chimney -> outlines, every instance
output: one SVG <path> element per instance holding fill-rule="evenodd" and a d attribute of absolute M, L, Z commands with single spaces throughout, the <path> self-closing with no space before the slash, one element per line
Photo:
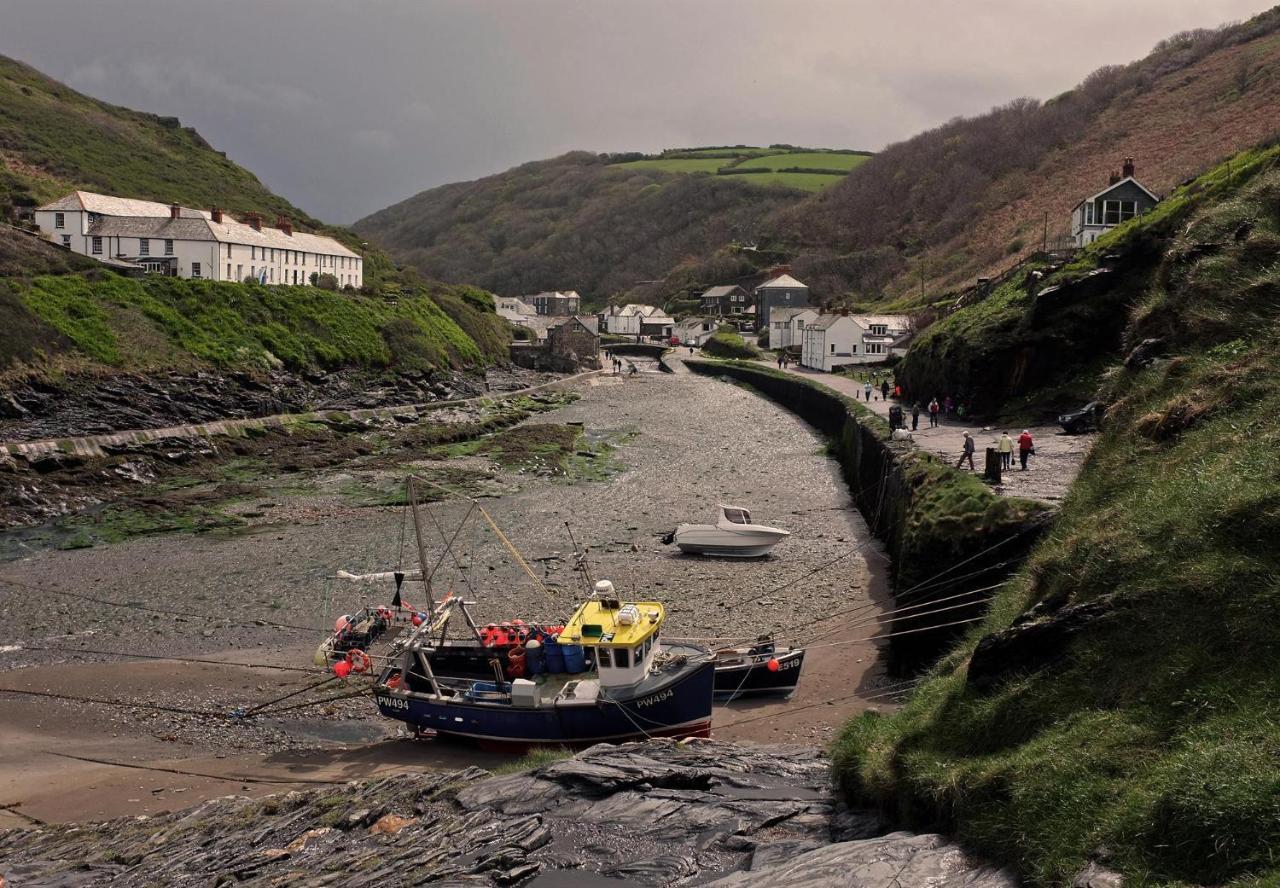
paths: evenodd
<path fill-rule="evenodd" d="M 1122 169 L 1122 178 L 1132 178 L 1135 174 L 1135 169 L 1134 158 L 1131 156 L 1125 158 Z"/>
<path fill-rule="evenodd" d="M 170 218 L 175 220 L 180 218 L 181 207 L 175 203 L 170 205 Z"/>
<path fill-rule="evenodd" d="M 1113 185 L 1117 184 L 1120 180 L 1120 176 L 1117 172 L 1111 171 L 1109 179 L 1109 184 Z"/>
<path fill-rule="evenodd" d="M 223 222 L 223 213 L 220 207 L 212 206 L 210 213 L 212 222 L 220 224 Z"/>
<path fill-rule="evenodd" d="M 286 236 L 292 236 L 293 232 L 291 221 L 282 216 L 277 218 L 277 228 L 283 232 Z"/>
<path fill-rule="evenodd" d="M 256 231 L 261 231 L 262 225 L 261 215 L 257 213 L 251 213 L 246 216 L 246 223 Z"/>

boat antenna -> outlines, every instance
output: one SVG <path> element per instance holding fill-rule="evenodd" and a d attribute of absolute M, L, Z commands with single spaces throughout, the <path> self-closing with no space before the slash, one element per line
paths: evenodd
<path fill-rule="evenodd" d="M 580 568 L 584 575 L 584 580 L 587 586 L 587 593 L 589 596 L 594 588 L 594 582 L 590 572 L 589 561 L 585 550 L 580 551 L 573 534 L 570 523 L 567 519 L 564 523 L 573 547 L 576 565 Z"/>
<path fill-rule="evenodd" d="M 417 495 L 414 480 L 414 476 L 410 475 L 406 481 L 409 503 L 412 511 L 415 536 L 418 551 L 420 568 L 428 605 L 428 614 L 433 620 L 436 612 L 434 597 L 432 591 L 432 571 L 428 571 L 426 555 L 418 506 Z"/>

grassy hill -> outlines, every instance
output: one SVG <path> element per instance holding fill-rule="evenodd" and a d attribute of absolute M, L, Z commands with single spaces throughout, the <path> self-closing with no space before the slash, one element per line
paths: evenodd
<path fill-rule="evenodd" d="M 354 223 L 357 231 L 383 244 L 396 258 L 434 279 L 469 282 L 508 295 L 551 289 L 574 289 L 598 301 L 660 276 L 689 257 L 706 255 L 737 239 L 750 238 L 764 216 L 804 199 L 804 192 L 778 186 L 748 184 L 755 176 L 686 175 L 651 167 L 647 161 L 620 164 L 590 153 L 575 152 L 550 160 L 529 163 L 498 175 L 432 189 Z M 685 158 L 669 162 L 683 164 L 724 163 L 719 159 Z"/>
<path fill-rule="evenodd" d="M 364 249 L 366 295 L 354 297 L 311 289 L 149 279 L 143 282 L 119 279 L 88 259 L 54 248 L 10 227 L 0 227 L 0 322 L 10 334 L 0 341 L 0 374 L 131 371 L 204 366 L 253 370 L 279 364 L 295 368 L 353 366 L 419 370 L 484 364 L 504 356 L 510 329 L 494 312 L 491 297 L 475 288 L 429 284 L 415 274 L 402 274 L 378 248 Z M 179 121 L 112 105 L 82 95 L 18 61 L 0 57 L 0 221 L 13 209 L 38 205 L 78 188 L 198 207 L 217 205 L 236 213 L 253 211 L 290 218 L 303 230 L 322 231 L 360 250 L 361 237 L 348 229 L 323 225 L 276 194 Z"/>
<path fill-rule="evenodd" d="M 774 185 L 815 192 L 840 182 L 851 171 L 870 158 L 870 152 L 854 151 L 824 151 L 780 146 L 768 148 L 738 146 L 733 148 L 673 149 L 658 156 L 625 161 L 618 165 L 624 169 L 655 169 L 676 173 L 704 173 L 720 175 L 742 175 L 749 184 L 761 186 Z"/>
<path fill-rule="evenodd" d="M 866 715 L 849 724 L 835 749 L 836 765 L 844 791 L 858 803 L 877 802 L 907 826 L 948 829 L 979 850 L 1014 865 L 1035 885 L 1064 885 L 1091 859 L 1124 873 L 1130 884 L 1280 884 L 1280 555 L 1280 298 L 1280 148 L 1271 146 L 1237 155 L 1179 191 L 1155 212 L 1115 231 L 1044 284 L 1060 288 L 1042 299 L 1097 303 L 1116 320 L 1118 337 L 1091 357 L 1104 360 L 1099 393 L 1108 406 L 1101 436 L 1052 528 L 1014 579 L 997 590 L 987 621 L 937 666 L 901 711 L 888 716 Z M 1011 291 L 959 312 L 936 332 L 959 350 L 999 345 L 1015 350 L 1031 336 L 1064 331 L 1057 307 L 1022 327 L 1021 314 L 1036 308 Z M 963 373 L 970 361 L 930 347 L 929 358 Z M 1130 347 L 1155 339 L 1148 362 L 1123 362 Z M 1066 335 L 1085 353 L 1091 341 L 1068 317 Z"/>

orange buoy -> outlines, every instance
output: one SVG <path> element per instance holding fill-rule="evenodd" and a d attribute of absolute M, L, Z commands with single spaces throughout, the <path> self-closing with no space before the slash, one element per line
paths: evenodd
<path fill-rule="evenodd" d="M 344 659 L 336 662 L 332 665 L 332 670 L 337 677 L 341 678 L 345 678 L 351 673 L 352 669 L 351 663 Z"/>
<path fill-rule="evenodd" d="M 770 658 L 767 662 L 767 669 L 771 672 L 778 672 L 780 667 L 780 663 L 778 659 L 774 658 Z"/>

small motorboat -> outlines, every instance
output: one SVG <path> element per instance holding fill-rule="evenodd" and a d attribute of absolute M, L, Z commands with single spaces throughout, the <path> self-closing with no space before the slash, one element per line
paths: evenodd
<path fill-rule="evenodd" d="M 375 682 L 374 697 L 383 715 L 408 723 L 416 732 L 468 740 L 492 747 L 524 749 L 539 745 L 582 746 L 660 736 L 709 736 L 712 716 L 714 668 L 709 651 L 693 645 L 671 644 L 658 641 L 666 613 L 662 603 L 651 601 L 623 602 L 614 596 L 611 582 L 596 583 L 596 596 L 583 603 L 548 647 L 554 650 L 554 659 L 539 647 L 536 662 L 524 646 L 510 651 L 504 668 L 495 657 L 492 680 L 447 678 L 433 669 L 433 623 L 423 623 L 395 649 L 392 659 Z"/>
<path fill-rule="evenodd" d="M 762 635 L 753 645 L 718 649 L 713 652 L 715 667 L 715 699 L 726 703 L 745 696 L 788 696 L 795 691 L 803 665 L 805 649 L 792 647 L 780 650 L 771 637 Z"/>
<path fill-rule="evenodd" d="M 719 520 L 713 525 L 682 524 L 664 538 L 664 542 L 673 543 L 686 553 L 712 556 L 749 558 L 764 556 L 778 543 L 790 535 L 788 531 L 753 523 L 750 513 L 747 509 L 721 504 Z"/>

